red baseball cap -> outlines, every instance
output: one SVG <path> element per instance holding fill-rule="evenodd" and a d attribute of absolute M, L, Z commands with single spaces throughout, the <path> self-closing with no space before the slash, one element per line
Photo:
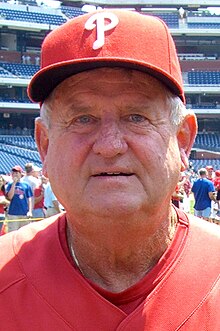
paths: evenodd
<path fill-rule="evenodd" d="M 28 94 L 31 100 L 35 102 L 43 102 L 57 85 L 67 78 L 75 74 L 88 70 L 103 67 L 121 67 L 133 69 L 148 73 L 164 83 L 173 93 L 181 98 L 185 103 L 181 71 L 174 42 L 166 24 L 158 18 L 152 16 L 140 14 L 136 12 L 117 9 L 119 10 L 101 10 L 91 13 L 79 16 L 70 20 L 47 35 L 42 45 L 41 56 L 41 68 L 33 77 L 28 88 Z"/>
<path fill-rule="evenodd" d="M 23 171 L 23 170 L 19 165 L 15 165 L 11 170 L 12 171 L 16 171 L 22 173 Z"/>

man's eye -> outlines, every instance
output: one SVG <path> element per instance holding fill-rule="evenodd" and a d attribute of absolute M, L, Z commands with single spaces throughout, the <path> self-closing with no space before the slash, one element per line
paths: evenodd
<path fill-rule="evenodd" d="M 143 116 L 138 114 L 133 114 L 129 116 L 129 119 L 131 122 L 138 123 L 145 121 L 147 119 Z"/>
<path fill-rule="evenodd" d="M 90 123 L 94 120 L 91 116 L 85 115 L 81 116 L 76 119 L 76 122 L 82 124 L 86 124 Z"/>

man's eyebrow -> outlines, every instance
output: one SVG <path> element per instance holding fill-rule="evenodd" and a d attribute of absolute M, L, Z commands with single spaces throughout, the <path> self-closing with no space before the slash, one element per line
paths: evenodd
<path fill-rule="evenodd" d="M 78 115 L 91 112 L 93 108 L 89 105 L 82 104 L 84 103 L 82 102 L 78 102 L 75 100 L 73 100 L 73 103 L 72 101 L 70 106 L 69 104 L 66 114 L 72 115 L 70 114 L 80 114 Z"/>
<path fill-rule="evenodd" d="M 126 105 L 126 110 L 130 112 L 141 111 L 139 110 L 144 111 L 146 111 L 144 110 L 148 111 L 149 107 L 148 103 L 146 102 L 137 102 L 133 105 L 130 105 L 130 103 L 127 107 Z"/>

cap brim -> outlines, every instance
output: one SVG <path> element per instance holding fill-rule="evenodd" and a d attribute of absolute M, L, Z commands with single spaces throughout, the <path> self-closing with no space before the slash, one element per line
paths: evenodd
<path fill-rule="evenodd" d="M 56 87 L 63 81 L 73 75 L 85 71 L 95 69 L 103 67 L 117 67 L 128 68 L 144 72 L 149 74 L 161 81 L 176 95 L 180 97 L 183 102 L 185 102 L 185 98 L 183 93 L 182 88 L 176 80 L 170 75 L 166 72 L 157 67 L 151 65 L 147 66 L 145 61 L 143 64 L 141 61 L 134 61 L 133 59 L 117 58 L 111 58 L 102 58 L 98 59 L 90 58 L 78 60 L 74 60 L 57 63 L 46 67 L 38 71 L 33 77 L 29 85 L 28 90 L 28 94 L 30 99 L 34 102 L 43 102 Z"/>

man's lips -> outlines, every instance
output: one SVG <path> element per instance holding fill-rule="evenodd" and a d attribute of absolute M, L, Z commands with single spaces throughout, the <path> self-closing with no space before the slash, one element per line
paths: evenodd
<path fill-rule="evenodd" d="M 108 176 L 131 176 L 135 174 L 133 173 L 117 172 L 99 172 L 101 173 L 94 174 L 93 177 Z"/>

